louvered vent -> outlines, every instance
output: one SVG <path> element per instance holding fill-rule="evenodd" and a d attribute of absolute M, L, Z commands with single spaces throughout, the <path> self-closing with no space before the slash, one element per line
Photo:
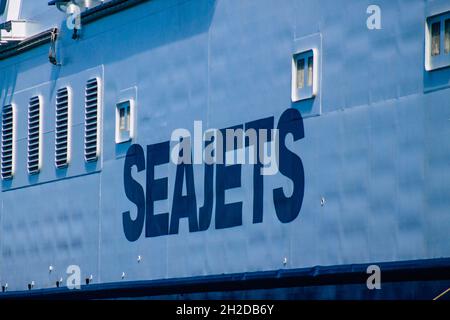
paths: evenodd
<path fill-rule="evenodd" d="M 12 179 L 14 172 L 13 173 L 14 164 L 14 127 L 13 129 L 14 121 L 14 109 L 12 105 L 7 105 L 3 107 L 2 114 L 2 134 L 1 141 L 2 139 L 1 154 L 1 173 L 2 179 Z"/>
<path fill-rule="evenodd" d="M 56 104 L 56 109 L 55 140 L 55 164 L 57 168 L 63 168 L 67 166 L 69 162 L 69 135 L 70 125 L 69 121 L 70 113 L 69 105 L 70 101 L 69 92 L 68 88 L 62 88 L 57 91 Z"/>
<path fill-rule="evenodd" d="M 40 144 L 41 140 L 40 133 L 41 124 L 40 107 L 40 100 L 38 96 L 31 98 L 29 102 L 28 117 L 28 174 L 35 174 L 39 172 L 40 168 Z"/>
<path fill-rule="evenodd" d="M 91 79 L 87 82 L 85 96 L 85 160 L 89 162 L 97 160 L 99 155 L 98 136 L 99 107 L 99 88 L 98 79 L 94 78 L 95 79 Z"/>

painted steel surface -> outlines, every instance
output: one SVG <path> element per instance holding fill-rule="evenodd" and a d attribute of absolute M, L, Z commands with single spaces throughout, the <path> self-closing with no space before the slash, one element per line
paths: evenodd
<path fill-rule="evenodd" d="M 229 0 L 152 0 L 83 26 L 80 39 L 74 41 L 60 14 L 58 21 L 60 32 L 57 47 L 59 66 L 52 66 L 47 60 L 48 44 L 0 61 L 1 105 L 12 103 L 17 107 L 16 173 L 13 179 L 1 182 L 0 283 L 8 283 L 8 291 L 23 290 L 33 280 L 37 288 L 51 288 L 72 263 L 81 267 L 83 279 L 92 275 L 95 284 L 119 282 L 124 272 L 128 281 L 165 279 L 375 262 L 389 262 L 450 257 L 450 104 L 450 67 L 430 72 L 424 70 L 424 25 L 428 14 L 437 8 L 450 9 L 447 1 L 377 1 L 382 10 L 382 30 L 369 30 L 366 26 L 368 1 Z M 288 133 L 285 146 L 298 156 L 304 169 L 304 193 L 299 214 L 290 223 L 283 223 L 277 215 L 273 190 L 281 187 L 287 197 L 296 189 L 292 179 L 281 173 L 264 177 L 262 222 L 254 223 L 255 182 L 253 165 L 242 165 L 239 186 L 225 191 L 225 204 L 242 203 L 242 223 L 229 228 L 217 228 L 217 185 L 214 186 L 214 202 L 210 224 L 203 232 L 189 232 L 188 219 L 180 218 L 178 233 L 146 238 L 144 229 L 135 242 L 125 236 L 123 213 L 129 211 L 133 220 L 137 215 L 136 206 L 127 198 L 124 178 L 126 154 L 132 144 L 139 144 L 144 151 L 146 168 L 139 172 L 133 166 L 132 177 L 146 190 L 146 175 L 149 169 L 149 146 L 169 141 L 173 130 L 183 127 L 193 132 L 194 121 L 202 121 L 205 128 L 226 128 L 273 117 L 274 129 L 284 113 L 297 109 L 303 117 L 295 125 L 304 125 L 304 136 L 296 141 Z M 291 59 L 300 47 L 310 45 L 319 46 L 320 61 L 318 94 L 314 99 L 291 103 Z M 93 77 L 100 78 L 102 96 L 101 115 L 101 152 L 98 162 L 84 163 L 84 93 L 86 81 Z M 71 163 L 66 170 L 56 169 L 54 164 L 55 102 L 57 89 L 69 86 L 73 92 L 72 145 Z M 42 95 L 43 121 L 42 169 L 38 175 L 29 176 L 26 169 L 28 100 L 35 95 Z M 135 98 L 137 118 L 136 137 L 131 143 L 115 144 L 115 107 L 126 92 Z M 177 165 L 155 166 L 155 178 L 167 178 L 167 200 L 154 202 L 154 214 L 173 213 Z M 196 211 L 205 203 L 205 165 L 193 165 Z M 286 167 L 298 171 L 298 165 L 288 161 Z"/>

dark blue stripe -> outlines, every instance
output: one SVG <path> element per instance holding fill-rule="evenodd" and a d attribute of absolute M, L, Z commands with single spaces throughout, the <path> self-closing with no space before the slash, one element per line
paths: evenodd
<path fill-rule="evenodd" d="M 319 266 L 308 268 L 231 274 L 157 280 L 120 282 L 84 285 L 80 290 L 70 290 L 66 288 L 37 289 L 26 291 L 0 293 L 0 298 L 15 299 L 25 298 L 46 299 L 97 299 L 114 298 L 163 296 L 208 292 L 223 292 L 280 288 L 287 288 L 313 286 L 336 286 L 356 284 L 365 286 L 368 276 L 366 272 L 368 265 L 377 264 L 381 268 L 382 283 L 395 283 L 410 282 L 439 281 L 450 280 L 450 258 L 437 259 L 417 260 L 410 261 L 330 266 Z"/>

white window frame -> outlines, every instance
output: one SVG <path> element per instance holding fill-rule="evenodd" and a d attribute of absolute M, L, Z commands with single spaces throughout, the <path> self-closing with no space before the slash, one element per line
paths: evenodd
<path fill-rule="evenodd" d="M 131 141 L 135 138 L 135 103 L 134 99 L 127 99 L 121 101 L 116 104 L 115 112 L 116 116 L 115 127 L 115 143 L 118 144 Z M 124 131 L 120 129 L 120 109 L 122 109 L 124 104 L 128 104 L 130 109 L 129 116 L 129 126 L 128 135 L 123 134 Z"/>
<path fill-rule="evenodd" d="M 310 48 L 310 49 L 295 53 L 292 57 L 292 65 L 291 96 L 292 102 L 296 102 L 313 98 L 318 95 L 319 81 L 319 52 L 317 48 Z M 305 86 L 302 88 L 297 88 L 298 75 L 297 70 L 297 61 L 302 60 L 303 58 L 305 62 L 304 75 Z M 307 85 L 308 79 L 308 59 L 312 56 L 313 58 L 313 71 L 312 73 L 313 79 L 311 87 Z"/>
<path fill-rule="evenodd" d="M 432 71 L 438 69 L 444 68 L 450 66 L 450 52 L 445 53 L 445 21 L 450 19 L 450 11 L 441 13 L 430 16 L 426 19 L 425 26 L 425 67 L 426 71 Z M 440 54 L 435 56 L 431 56 L 432 27 L 431 29 L 432 24 L 436 23 L 440 21 Z"/>

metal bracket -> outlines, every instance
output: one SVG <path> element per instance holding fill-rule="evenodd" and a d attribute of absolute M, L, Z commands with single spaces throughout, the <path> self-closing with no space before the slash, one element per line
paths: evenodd
<path fill-rule="evenodd" d="M 1 24 L 0 25 L 0 30 L 5 30 L 7 32 L 11 32 L 12 28 L 12 23 L 11 21 L 7 21 Z"/>

